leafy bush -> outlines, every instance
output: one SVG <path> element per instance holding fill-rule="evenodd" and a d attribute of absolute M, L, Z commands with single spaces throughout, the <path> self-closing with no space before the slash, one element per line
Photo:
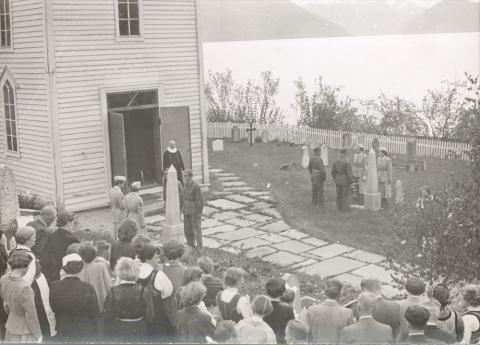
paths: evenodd
<path fill-rule="evenodd" d="M 20 193 L 18 196 L 19 205 L 21 209 L 26 209 L 41 210 L 45 205 L 46 207 L 47 203 L 39 198 L 37 195 Z"/>

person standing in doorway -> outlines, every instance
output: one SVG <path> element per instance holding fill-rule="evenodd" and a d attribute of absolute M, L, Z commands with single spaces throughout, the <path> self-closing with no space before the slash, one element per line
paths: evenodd
<path fill-rule="evenodd" d="M 146 226 L 143 208 L 143 200 L 139 194 L 141 187 L 141 182 L 137 181 L 132 183 L 131 188 L 131 192 L 125 196 L 125 205 L 127 216 L 127 218 L 132 220 L 136 223 L 137 227 L 137 234 L 146 234 Z"/>
<path fill-rule="evenodd" d="M 176 146 L 176 142 L 174 140 L 170 140 L 167 149 L 163 155 L 163 168 L 165 172 L 173 165 L 177 172 L 177 178 L 179 182 L 183 185 L 183 178 L 182 174 L 185 169 L 184 163 L 181 155 Z M 166 177 L 164 177 L 164 187 L 166 186 Z M 164 189 L 164 200 L 166 200 L 166 193 Z"/>
<path fill-rule="evenodd" d="M 125 185 L 126 181 L 126 177 L 122 176 L 114 176 L 114 184 L 113 188 L 109 191 L 109 196 L 112 209 L 113 228 L 112 237 L 113 241 L 117 241 L 117 229 L 119 225 L 126 217 L 125 212 L 125 208 L 124 195 L 122 189 Z"/>
<path fill-rule="evenodd" d="M 184 173 L 185 182 L 184 187 L 183 207 L 184 221 L 184 231 L 188 246 L 194 248 L 202 249 L 201 217 L 203 210 L 203 196 L 200 187 L 193 179 L 193 174 L 191 170 L 187 169 Z"/>
<path fill-rule="evenodd" d="M 310 159 L 308 167 L 309 172 L 311 177 L 312 189 L 312 203 L 314 206 L 323 207 L 324 203 L 324 183 L 326 176 L 324 164 L 322 158 L 320 157 L 321 149 L 320 147 L 315 147 L 314 152 L 315 156 Z"/>
<path fill-rule="evenodd" d="M 365 152 L 362 144 L 359 144 L 356 149 L 356 151 L 353 156 L 353 160 L 352 165 L 354 185 L 354 190 L 355 198 L 358 203 L 362 205 L 363 203 L 363 196 L 365 188 L 367 172 L 368 160 L 368 156 Z"/>
<path fill-rule="evenodd" d="M 381 204 L 382 208 L 388 208 L 388 201 L 392 196 L 392 185 L 391 187 L 393 170 L 392 165 L 392 160 L 388 156 L 387 150 L 384 148 L 380 148 L 377 164 L 378 190 L 381 194 Z"/>
<path fill-rule="evenodd" d="M 334 163 L 332 167 L 332 176 L 336 185 L 337 203 L 337 209 L 340 211 L 350 211 L 350 189 L 353 182 L 352 168 L 346 157 L 347 151 L 345 148 L 340 151 L 340 156 Z"/>

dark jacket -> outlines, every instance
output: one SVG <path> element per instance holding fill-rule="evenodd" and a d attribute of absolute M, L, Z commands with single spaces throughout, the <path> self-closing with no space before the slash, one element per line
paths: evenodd
<path fill-rule="evenodd" d="M 386 300 L 381 296 L 377 301 L 375 311 L 373 312 L 373 316 L 376 321 L 390 326 L 392 330 L 394 339 L 398 333 L 401 322 L 400 306 L 396 303 L 392 301 Z"/>
<path fill-rule="evenodd" d="M 79 239 L 74 235 L 65 229 L 59 228 L 50 237 L 49 249 L 48 254 L 48 264 L 47 268 L 44 268 L 46 278 L 50 281 L 60 280 L 60 271 L 62 267 L 62 258 L 65 256 L 68 246 L 74 243 L 80 243 Z"/>
<path fill-rule="evenodd" d="M 339 159 L 333 163 L 331 174 L 332 173 L 333 178 L 336 185 L 347 186 L 351 185 L 353 182 L 353 177 L 352 168 L 349 162 L 348 162 L 344 159 Z"/>
<path fill-rule="evenodd" d="M 440 342 L 448 344 L 452 344 L 457 343 L 457 341 L 456 337 L 443 330 L 442 330 L 435 325 L 431 325 L 427 324 L 424 331 L 426 337 L 436 340 Z"/>
<path fill-rule="evenodd" d="M 320 157 L 321 156 L 315 156 L 310 159 L 308 167 L 309 172 L 311 176 L 311 179 L 312 183 L 321 183 L 325 181 L 326 177 L 325 169 L 323 161 Z"/>
<path fill-rule="evenodd" d="M 123 242 L 117 240 L 117 241 L 113 242 L 111 246 L 110 255 L 110 266 L 112 270 L 114 270 L 116 263 L 120 257 L 126 257 L 134 259 L 136 254 L 134 249 L 131 246 L 131 242 Z"/>
<path fill-rule="evenodd" d="M 207 308 L 208 307 L 212 307 L 217 305 L 216 301 L 216 297 L 219 292 L 223 290 L 223 285 L 220 279 L 210 276 L 204 276 L 201 280 L 202 284 L 206 287 L 207 290 L 206 295 L 203 300 Z"/>
<path fill-rule="evenodd" d="M 183 196 L 183 211 L 184 215 L 201 215 L 203 210 L 203 198 L 200 186 L 192 179 L 189 183 L 185 183 L 184 187 Z"/>
<path fill-rule="evenodd" d="M 183 264 L 178 261 L 167 261 L 163 266 L 163 271 L 168 278 L 171 282 L 173 288 L 171 296 L 165 299 L 165 309 L 170 325 L 175 329 L 176 321 L 176 313 L 177 311 L 176 298 L 175 298 L 177 290 L 182 286 L 183 282 L 183 275 L 186 268 Z"/>
<path fill-rule="evenodd" d="M 168 150 L 164 152 L 163 157 L 163 169 L 164 171 L 168 170 L 171 165 L 173 165 L 177 172 L 177 178 L 183 185 L 183 178 L 182 171 L 186 169 L 185 168 L 183 160 L 179 151 L 178 150 L 174 153 L 170 153 Z"/>
<path fill-rule="evenodd" d="M 35 245 L 31 248 L 37 259 L 40 262 L 40 266 L 47 267 L 47 263 L 46 261 L 48 256 L 49 246 L 49 236 L 48 229 L 45 223 L 39 218 L 35 220 L 28 223 L 27 226 L 33 227 L 36 231 L 36 238 Z"/>
<path fill-rule="evenodd" d="M 67 277 L 60 281 L 55 281 L 51 283 L 50 292 L 50 304 L 52 309 L 56 316 L 56 329 L 59 334 L 55 337 L 58 339 L 87 341 L 87 339 L 95 339 L 98 335 L 97 318 L 99 313 L 99 309 L 95 289 L 91 284 L 86 283 L 75 277 Z"/>
<path fill-rule="evenodd" d="M 285 331 L 288 321 L 294 319 L 294 315 L 293 308 L 289 305 L 283 302 L 276 300 L 272 300 L 273 312 L 269 315 L 264 317 L 263 320 L 271 327 L 275 334 L 278 344 L 286 344 L 285 335 Z"/>
<path fill-rule="evenodd" d="M 184 343 L 207 343 L 206 336 L 213 338 L 215 330 L 215 327 L 212 322 L 211 316 L 201 311 L 198 306 L 191 306 L 177 312 L 177 333 L 179 337 L 179 342 Z"/>
<path fill-rule="evenodd" d="M 372 318 L 368 318 L 360 319 L 357 323 L 344 328 L 341 333 L 340 342 L 341 343 L 351 344 L 355 343 L 359 344 L 387 344 L 393 342 L 393 336 L 392 329 L 388 326 L 384 324 L 380 323 L 376 321 Z"/>
<path fill-rule="evenodd" d="M 410 335 L 401 343 L 410 344 L 437 344 L 439 343 L 438 340 L 431 339 L 426 336 L 427 335 L 421 334 L 423 335 Z"/>

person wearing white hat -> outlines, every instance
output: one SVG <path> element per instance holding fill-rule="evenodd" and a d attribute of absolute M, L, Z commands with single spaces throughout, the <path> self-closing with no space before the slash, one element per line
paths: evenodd
<path fill-rule="evenodd" d="M 51 282 L 50 293 L 50 299 L 51 307 L 55 314 L 57 323 L 56 325 L 57 335 L 54 339 L 63 342 L 79 342 L 86 343 L 98 340 L 98 324 L 99 309 L 95 289 L 91 284 L 84 282 L 80 278 L 85 265 L 79 254 L 74 253 L 66 255 L 62 259 L 62 268 L 65 274 L 61 280 Z"/>
<path fill-rule="evenodd" d="M 392 187 L 391 185 L 393 176 L 393 171 L 392 162 L 388 155 L 387 151 L 383 146 L 379 150 L 379 155 L 377 161 L 377 171 L 378 185 L 378 189 L 381 195 L 381 204 L 382 208 L 388 208 L 388 201 L 392 196 Z"/>
<path fill-rule="evenodd" d="M 146 234 L 146 226 L 143 208 L 143 200 L 138 193 L 141 187 L 141 181 L 134 181 L 131 186 L 131 192 L 125 196 L 125 205 L 127 214 L 127 218 L 132 220 L 136 223 L 137 227 L 137 234 Z"/>
<path fill-rule="evenodd" d="M 358 144 L 356 148 L 355 152 L 353 156 L 352 166 L 352 170 L 354 183 L 354 195 L 356 200 L 359 204 L 363 204 L 363 196 L 365 188 L 368 162 L 368 156 L 365 152 L 362 144 Z"/>
<path fill-rule="evenodd" d="M 114 176 L 114 185 L 109 193 L 109 197 L 112 210 L 112 216 L 113 228 L 112 235 L 113 241 L 117 241 L 117 230 L 118 226 L 126 217 L 125 210 L 125 206 L 124 195 L 122 189 L 126 182 L 126 177 L 122 176 Z"/>

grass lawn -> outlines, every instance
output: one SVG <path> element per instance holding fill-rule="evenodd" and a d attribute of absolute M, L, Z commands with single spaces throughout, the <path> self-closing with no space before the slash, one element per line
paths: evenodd
<path fill-rule="evenodd" d="M 225 139 L 223 152 L 209 152 L 209 165 L 235 173 L 256 188 L 265 189 L 269 183 L 273 197 L 278 201 L 278 208 L 286 221 L 293 227 L 306 232 L 315 237 L 334 242 L 338 241 L 344 244 L 375 252 L 382 253 L 383 244 L 389 242 L 392 216 L 390 212 L 400 212 L 401 208 L 394 205 L 387 211 L 371 212 L 355 209 L 348 213 L 341 213 L 336 210 L 336 203 L 335 187 L 330 171 L 333 163 L 338 155 L 338 150 L 329 150 L 329 166 L 327 170 L 327 179 L 325 183 L 325 208 L 321 210 L 311 207 L 311 187 L 308 171 L 301 168 L 300 164 L 301 154 L 301 149 L 299 145 L 290 145 L 285 143 L 274 148 L 274 143 L 263 144 L 257 142 L 251 147 L 245 142 L 233 144 Z M 397 155 L 394 159 L 393 181 L 400 179 L 403 183 L 406 203 L 414 203 L 419 198 L 419 187 L 428 185 L 434 189 L 442 184 L 451 172 L 458 175 L 465 171 L 466 163 L 458 160 L 432 159 L 427 158 L 427 171 L 408 172 L 401 167 L 405 165 L 406 157 Z M 295 161 L 295 167 L 282 171 L 280 167 Z M 218 185 L 213 181 L 215 189 Z"/>

